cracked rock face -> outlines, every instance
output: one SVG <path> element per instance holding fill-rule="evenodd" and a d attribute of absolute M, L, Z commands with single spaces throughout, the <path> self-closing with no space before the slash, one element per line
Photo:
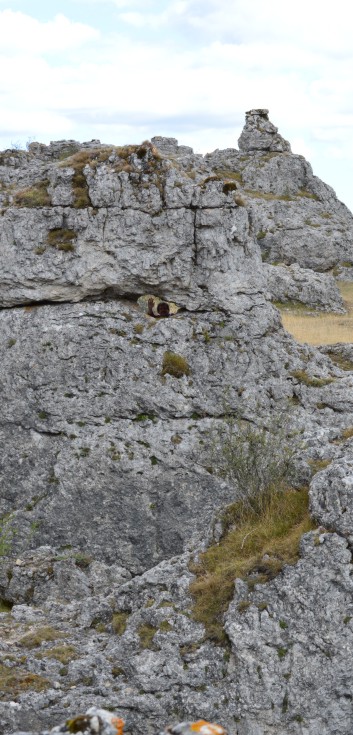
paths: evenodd
<path fill-rule="evenodd" d="M 240 152 L 235 149 L 199 156 L 173 139 L 154 138 L 151 143 L 121 147 L 64 141 L 1 154 L 0 282 L 1 516 L 0 613 L 1 680 L 0 729 L 6 735 L 47 731 L 92 707 L 117 712 L 133 735 L 162 731 L 167 723 L 208 719 L 239 735 L 350 735 L 352 728 L 351 624 L 352 612 L 351 560 L 353 363 L 350 345 L 318 349 L 296 343 L 282 328 L 279 314 L 268 299 L 294 300 L 324 309 L 343 310 L 333 274 L 320 272 L 348 261 L 352 250 L 352 217 L 329 188 L 313 176 L 309 163 L 292 152 L 263 109 L 248 112 Z M 208 640 L 204 626 L 194 620 L 189 586 L 193 576 L 191 561 L 221 534 L 220 512 L 237 497 L 237 489 L 214 470 L 213 437 L 229 416 L 266 427 L 273 416 L 284 416 L 301 443 L 296 483 L 307 482 L 311 475 L 310 505 L 319 528 L 303 537 L 299 562 L 286 568 L 272 581 L 249 588 L 242 580 L 235 581 L 234 597 L 223 621 L 230 645 L 227 650 Z M 177 305 L 171 317 L 163 318 L 147 313 L 148 295 Z"/>

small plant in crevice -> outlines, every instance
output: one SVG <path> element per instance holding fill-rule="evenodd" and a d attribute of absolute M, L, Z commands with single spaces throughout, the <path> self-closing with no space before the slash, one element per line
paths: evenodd
<path fill-rule="evenodd" d="M 66 252 L 74 251 L 75 248 L 74 245 L 77 236 L 75 231 L 71 229 L 55 228 L 50 230 L 47 236 L 47 244 L 54 247 L 58 250 Z"/>
<path fill-rule="evenodd" d="M 151 648 L 155 634 L 156 634 L 158 629 L 154 626 L 148 623 L 144 623 L 139 626 L 137 630 L 140 640 L 140 645 L 142 649 L 146 649 Z"/>
<path fill-rule="evenodd" d="M 13 541 L 13 537 L 15 533 L 15 529 L 11 526 L 12 516 L 11 514 L 0 518 L 0 557 L 8 555 L 11 549 Z"/>
<path fill-rule="evenodd" d="M 17 666 L 7 666 L 4 664 L 0 664 L 0 686 L 2 698 L 10 696 L 11 699 L 17 699 L 18 696 L 26 692 L 40 692 L 52 686 L 51 682 L 41 676 Z"/>
<path fill-rule="evenodd" d="M 177 378 L 181 378 L 182 376 L 190 374 L 190 367 L 186 359 L 182 356 L 176 353 L 170 351 L 166 351 L 163 356 L 162 371 L 163 376 L 167 374 Z"/>
<path fill-rule="evenodd" d="M 41 646 L 43 642 L 52 642 L 65 637 L 65 634 L 59 631 L 54 629 L 50 626 L 42 626 L 26 634 L 19 639 L 18 645 L 28 648 L 33 648 Z"/>
<path fill-rule="evenodd" d="M 112 626 L 113 632 L 117 635 L 121 636 L 125 632 L 127 625 L 128 620 L 131 613 L 128 611 L 120 611 L 113 614 L 112 622 Z"/>

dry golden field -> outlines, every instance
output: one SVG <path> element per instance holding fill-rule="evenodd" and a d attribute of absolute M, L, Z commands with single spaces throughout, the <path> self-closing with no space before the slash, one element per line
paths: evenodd
<path fill-rule="evenodd" d="M 353 343 L 353 282 L 346 282 L 340 281 L 338 285 L 343 298 L 347 314 L 341 314 L 317 312 L 315 313 L 307 307 L 302 306 L 278 305 L 281 312 L 283 327 L 299 341 L 315 345 L 334 344 L 338 342 L 349 343 Z"/>

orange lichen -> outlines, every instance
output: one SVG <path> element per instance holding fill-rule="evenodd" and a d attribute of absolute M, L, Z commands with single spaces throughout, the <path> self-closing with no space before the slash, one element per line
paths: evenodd
<path fill-rule="evenodd" d="M 201 733 L 201 735 L 226 735 L 226 731 L 222 726 L 202 720 L 198 720 L 190 724 L 190 730 L 195 731 L 193 732 Z"/>
<path fill-rule="evenodd" d="M 116 728 L 116 735 L 123 735 L 124 724 L 125 724 L 124 720 L 120 718 L 114 717 L 113 717 L 110 724 Z"/>

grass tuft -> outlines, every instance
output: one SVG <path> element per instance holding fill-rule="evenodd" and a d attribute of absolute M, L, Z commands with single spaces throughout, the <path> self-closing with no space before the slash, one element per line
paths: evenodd
<path fill-rule="evenodd" d="M 55 229 L 49 231 L 47 238 L 47 244 L 54 247 L 58 250 L 64 251 L 66 252 L 75 250 L 74 243 L 76 240 L 76 233 L 74 230 L 70 229 L 55 228 Z"/>
<path fill-rule="evenodd" d="M 32 208 L 50 206 L 51 202 L 47 189 L 50 183 L 46 180 L 33 186 L 17 192 L 14 197 L 14 202 L 15 206 Z"/>
<path fill-rule="evenodd" d="M 120 636 L 125 632 L 127 625 L 128 619 L 131 613 L 127 611 L 121 611 L 114 614 L 112 620 L 112 626 L 114 633 Z"/>
<path fill-rule="evenodd" d="M 140 638 L 140 644 L 142 649 L 151 648 L 153 641 L 155 635 L 158 629 L 150 624 L 146 623 L 140 625 L 137 630 L 138 634 Z"/>
<path fill-rule="evenodd" d="M 39 647 L 44 642 L 50 642 L 65 637 L 64 634 L 56 630 L 49 626 L 44 626 L 30 632 L 25 635 L 20 639 L 19 644 L 20 645 L 27 648 L 32 648 Z"/>
<path fill-rule="evenodd" d="M 336 379 L 332 378 L 320 378 L 309 376 L 305 370 L 300 369 L 291 372 L 290 374 L 299 382 L 309 387 L 322 387 L 331 383 Z"/>
<path fill-rule="evenodd" d="M 188 363 L 186 359 L 182 356 L 172 352 L 166 351 L 163 356 L 162 373 L 163 376 L 169 374 L 176 378 L 180 378 L 185 375 L 190 375 L 190 368 Z"/>
<path fill-rule="evenodd" d="M 76 648 L 72 645 L 64 645 L 60 646 L 56 646 L 46 651 L 41 652 L 36 654 L 36 658 L 41 659 L 47 658 L 56 660 L 63 664 L 67 664 L 73 659 L 77 658 L 77 652 Z"/>

